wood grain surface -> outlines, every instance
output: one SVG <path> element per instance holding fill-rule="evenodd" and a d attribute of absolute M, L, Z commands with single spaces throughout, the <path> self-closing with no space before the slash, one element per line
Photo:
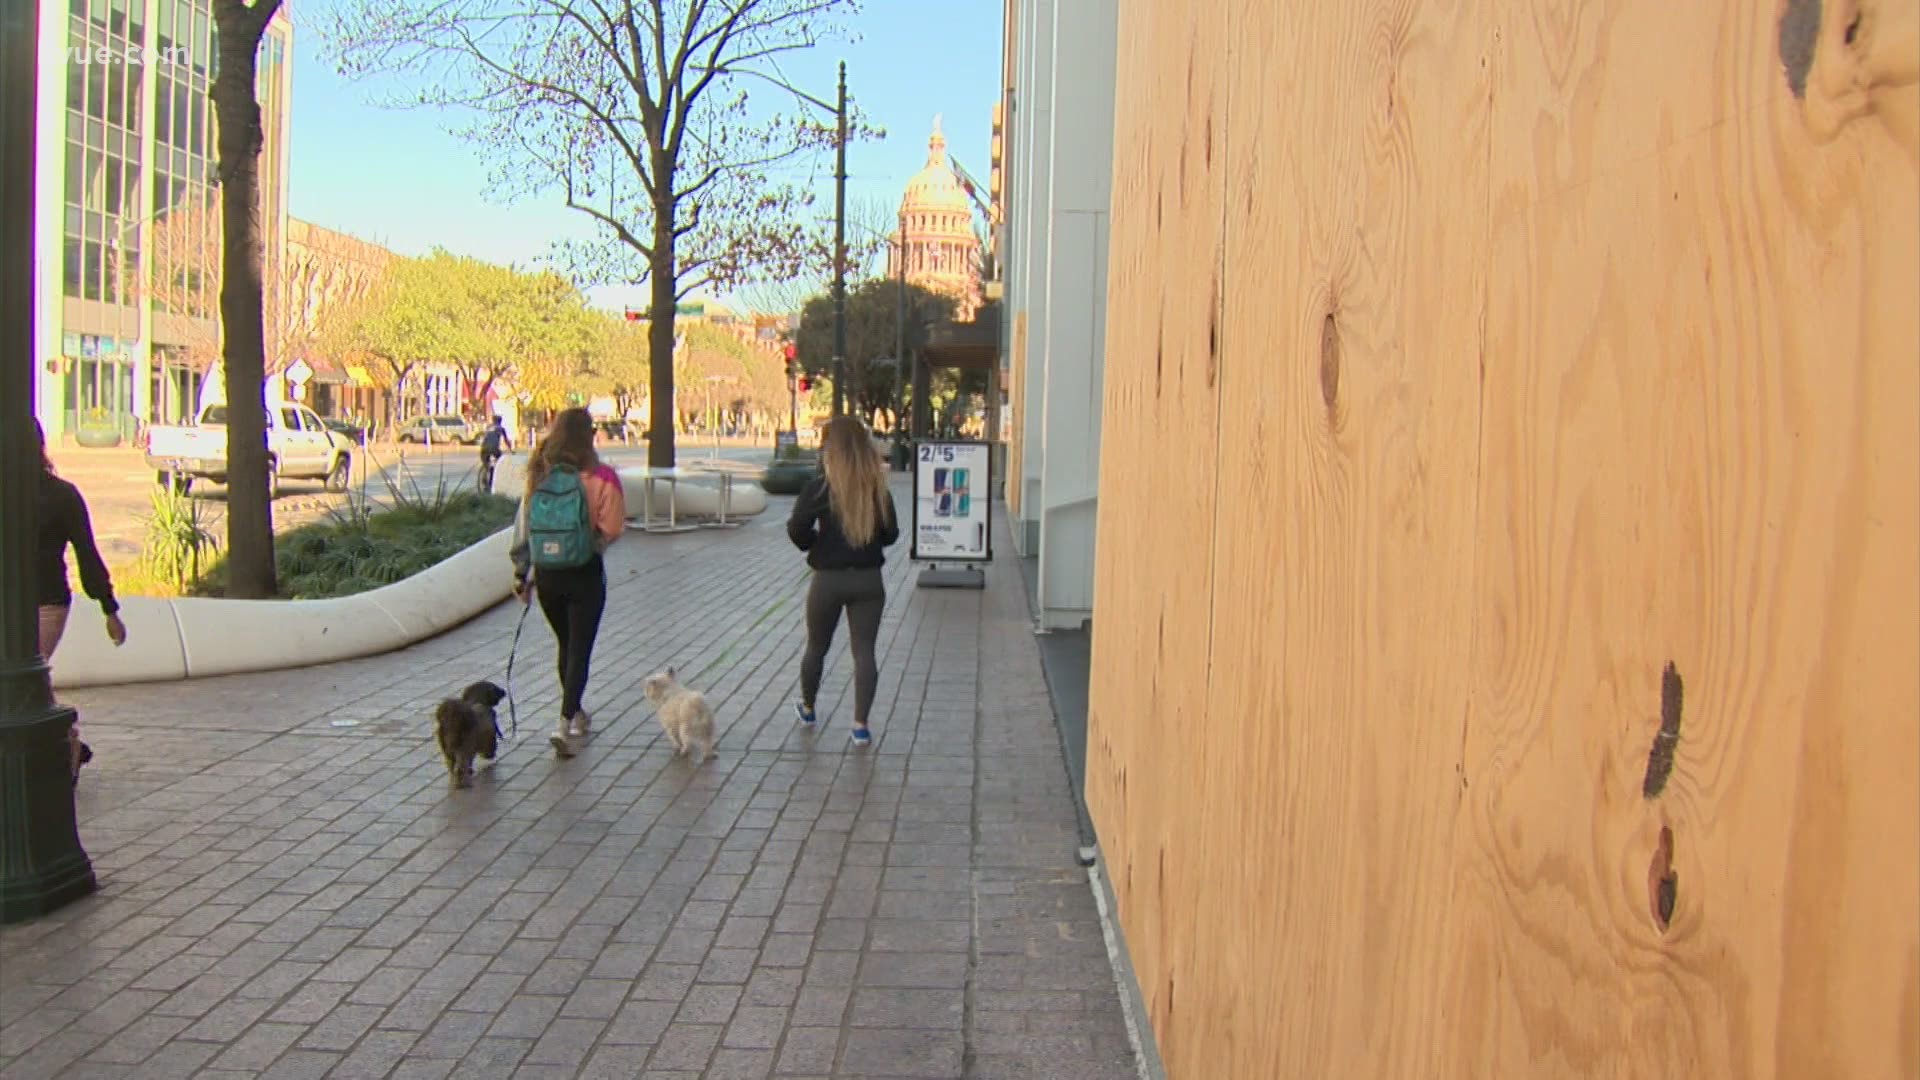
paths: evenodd
<path fill-rule="evenodd" d="M 1199 8 L 1122 0 L 1088 793 L 1131 953 L 1171 1078 L 1703 1077 L 1733 1080 L 1914 1080 L 1920 1059 L 1920 0 L 1733 3 L 1358 0 L 1333 6 L 1234 0 Z"/>

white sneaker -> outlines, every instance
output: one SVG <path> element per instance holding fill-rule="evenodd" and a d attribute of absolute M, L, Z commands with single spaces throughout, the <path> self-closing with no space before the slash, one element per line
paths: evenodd
<path fill-rule="evenodd" d="M 590 733 L 591 716 L 583 709 L 572 720 L 569 733 L 573 738 L 584 738 Z"/>
<path fill-rule="evenodd" d="M 576 750 L 572 738 L 564 725 L 557 731 L 550 736 L 550 742 L 558 757 L 569 758 L 575 756 Z"/>

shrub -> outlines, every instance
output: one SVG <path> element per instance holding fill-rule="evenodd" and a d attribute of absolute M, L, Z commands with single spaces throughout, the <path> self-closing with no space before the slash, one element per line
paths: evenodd
<path fill-rule="evenodd" d="M 376 589 L 424 571 L 510 525 L 518 507 L 514 499 L 488 494 L 442 491 L 429 498 L 398 497 L 394 509 L 377 509 L 361 498 L 333 511 L 326 520 L 300 527 L 276 537 L 275 552 L 280 597 L 286 599 L 317 599 L 347 596 Z M 224 558 L 208 567 L 204 574 L 160 595 L 223 595 L 226 569 Z M 128 584 L 147 585 L 136 576 Z M 146 591 L 130 587 L 129 595 Z"/>
<path fill-rule="evenodd" d="M 211 563 L 218 549 L 219 541 L 200 502 L 168 486 L 160 486 L 152 492 L 152 511 L 145 519 L 144 548 L 139 568 L 149 580 L 178 594 L 186 591 L 200 578 L 203 565 Z"/>

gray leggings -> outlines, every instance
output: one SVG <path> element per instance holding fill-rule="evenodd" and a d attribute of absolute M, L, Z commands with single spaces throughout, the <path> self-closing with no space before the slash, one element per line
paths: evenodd
<path fill-rule="evenodd" d="M 801 672 L 803 702 L 810 711 L 815 703 L 826 657 L 844 607 L 851 633 L 855 672 L 855 727 L 866 727 L 878 680 L 875 648 L 886 599 L 884 580 L 880 569 L 814 571 L 806 605 L 807 644 Z"/>

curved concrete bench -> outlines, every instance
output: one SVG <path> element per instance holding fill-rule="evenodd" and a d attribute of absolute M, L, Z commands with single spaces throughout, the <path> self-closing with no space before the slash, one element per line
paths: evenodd
<path fill-rule="evenodd" d="M 626 494 L 629 518 L 648 516 L 650 500 L 658 499 L 662 505 L 651 508 L 651 516 L 665 518 L 670 512 L 679 517 L 718 517 L 721 506 L 720 478 L 718 474 L 691 472 L 678 474 L 676 483 L 670 485 L 664 482 L 645 483 L 649 471 L 645 466 L 618 469 Z M 735 519 L 755 516 L 767 510 L 768 496 L 758 483 L 737 476 L 733 481 L 728 518 Z"/>
<path fill-rule="evenodd" d="M 204 598 L 165 599 L 134 597 L 123 599 L 121 615 L 129 631 L 125 647 L 112 646 L 97 607 L 80 599 L 52 663 L 55 689 L 184 679 L 310 666 L 389 652 L 453 628 L 502 602 L 511 594 L 510 530 L 503 530 L 413 577 L 355 596 L 321 600 L 263 601 Z"/>
<path fill-rule="evenodd" d="M 616 468 L 626 494 L 629 519 L 647 517 L 650 499 L 657 498 L 662 504 L 651 509 L 653 516 L 665 518 L 670 512 L 681 517 L 717 517 L 720 509 L 720 476 L 716 473 L 682 472 L 674 485 L 644 483 L 649 471 L 645 465 Z M 737 475 L 733 482 L 729 519 L 753 517 L 766 511 L 769 497 L 759 484 Z M 525 487 L 525 456 L 514 455 L 497 462 L 494 492 L 516 497 Z"/>

